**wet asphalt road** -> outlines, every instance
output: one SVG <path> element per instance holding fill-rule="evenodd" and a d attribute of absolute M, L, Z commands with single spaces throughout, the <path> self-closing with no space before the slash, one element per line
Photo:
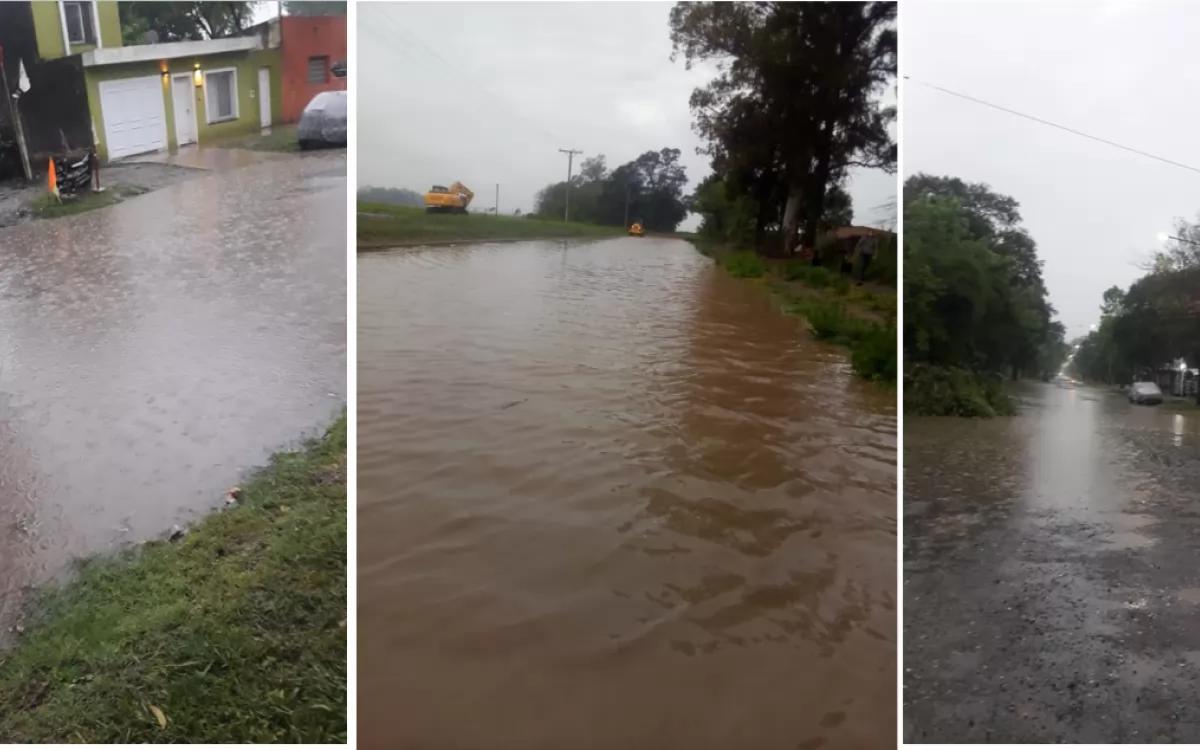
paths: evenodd
<path fill-rule="evenodd" d="M 152 538 L 217 506 L 222 492 L 276 450 L 319 432 L 342 409 L 346 389 L 346 158 L 345 151 L 247 160 L 242 166 L 214 171 L 90 214 L 0 229 L 0 624 L 15 612 L 24 586 L 40 583 L 64 570 L 72 558 Z"/>
<path fill-rule="evenodd" d="M 1133 407 L 1118 395 L 1037 384 L 1023 391 L 1021 417 L 983 421 L 911 419 L 905 420 L 904 599 L 904 740 L 910 742 L 1200 742 L 1200 465 L 1200 412 L 1169 407 Z"/>

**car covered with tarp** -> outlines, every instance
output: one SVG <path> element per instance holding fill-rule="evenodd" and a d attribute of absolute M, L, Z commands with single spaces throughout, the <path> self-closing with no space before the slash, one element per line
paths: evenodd
<path fill-rule="evenodd" d="M 304 150 L 323 148 L 334 148 L 345 147 L 347 143 L 348 117 L 348 99 L 346 91 L 329 91 L 316 94 L 306 106 L 300 117 L 296 133 L 300 148 Z"/>

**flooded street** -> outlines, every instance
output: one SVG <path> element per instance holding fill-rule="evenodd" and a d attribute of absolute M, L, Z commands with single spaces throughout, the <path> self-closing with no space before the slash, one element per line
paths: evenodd
<path fill-rule="evenodd" d="M 417 249 L 359 256 L 358 485 L 358 728 L 363 747 L 429 749 L 743 748 L 792 750 L 894 746 L 896 721 L 896 395 L 854 379 L 844 351 L 818 344 L 751 283 L 730 279 L 682 240 L 620 238 L 591 243 L 537 242 Z"/>
<path fill-rule="evenodd" d="M 72 558 L 160 536 L 175 523 L 186 523 L 218 505 L 223 491 L 275 451 L 322 430 L 345 404 L 346 344 L 346 153 L 331 152 L 310 156 L 265 159 L 244 168 L 207 173 L 99 211 L 0 229 L 0 624 L 16 612 L 23 588 L 62 573 Z"/>
<path fill-rule="evenodd" d="M 914 418 L 905 421 L 904 604 L 904 734 L 907 742 L 1200 742 L 1200 701 L 1196 701 L 1200 666 L 1200 505 L 1200 411 L 1130 406 L 1120 394 L 1039 384 L 1023 387 L 1021 416 L 982 421 Z"/>

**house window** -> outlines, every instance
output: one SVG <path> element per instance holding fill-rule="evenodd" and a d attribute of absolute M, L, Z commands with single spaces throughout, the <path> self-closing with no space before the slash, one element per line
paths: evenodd
<path fill-rule="evenodd" d="M 308 72 L 307 79 L 309 84 L 324 84 L 327 80 L 328 60 L 328 56 L 308 57 Z"/>
<path fill-rule="evenodd" d="M 238 119 L 238 104 L 236 68 L 206 71 L 204 75 L 205 83 L 206 111 L 208 124 Z"/>
<path fill-rule="evenodd" d="M 65 18 L 69 43 L 74 45 L 89 44 L 94 44 L 96 40 L 93 18 L 93 2 L 63 2 L 62 6 Z"/>

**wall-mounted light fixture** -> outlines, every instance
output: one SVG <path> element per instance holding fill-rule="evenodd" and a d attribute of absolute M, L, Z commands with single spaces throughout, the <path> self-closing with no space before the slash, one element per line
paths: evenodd
<path fill-rule="evenodd" d="M 194 66 L 193 76 L 194 84 L 197 88 L 201 87 L 203 83 L 203 75 L 199 63 L 195 63 Z"/>
<path fill-rule="evenodd" d="M 164 85 L 169 84 L 169 70 L 167 61 L 165 59 L 160 61 L 160 70 L 162 78 Z"/>

